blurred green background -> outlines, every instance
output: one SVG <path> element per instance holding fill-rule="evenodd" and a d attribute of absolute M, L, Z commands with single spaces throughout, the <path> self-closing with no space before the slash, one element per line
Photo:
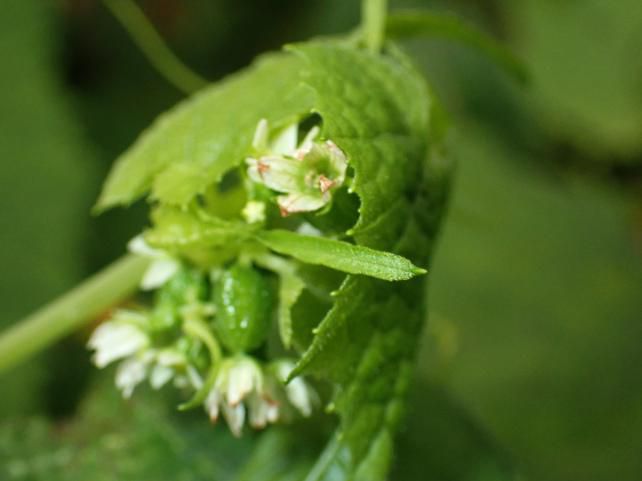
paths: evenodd
<path fill-rule="evenodd" d="M 480 53 L 439 40 L 415 40 L 406 44 L 452 115 L 451 154 L 459 163 L 450 211 L 430 275 L 431 316 L 419 361 L 418 378 L 408 422 L 402 437 L 396 480 L 493 480 L 506 462 L 529 480 L 636 481 L 642 473 L 642 9 L 639 0 L 504 0 L 398 1 L 391 8 L 418 7 L 454 12 L 501 39 L 523 58 L 533 77 L 528 88 L 518 87 Z M 6 327 L 117 257 L 146 220 L 144 204 L 94 218 L 88 213 L 110 164 L 156 116 L 184 97 L 155 72 L 121 27 L 99 2 L 90 0 L 4 0 L 0 17 L 0 203 L 1 327 Z M 227 479 L 228 464 L 243 457 L 228 438 L 186 416 L 124 403 L 102 388 L 78 333 L 0 379 L 0 479 L 114 479 L 109 459 L 124 459 L 119 479 L 159 479 L 153 474 L 181 479 Z M 247 64 L 256 54 L 309 36 L 345 32 L 358 24 L 359 6 L 357 0 L 211 0 L 147 0 L 139 3 L 174 51 L 198 72 L 212 81 Z M 76 474 L 53 475 L 73 459 Z M 126 455 L 141 462 L 124 463 Z"/>

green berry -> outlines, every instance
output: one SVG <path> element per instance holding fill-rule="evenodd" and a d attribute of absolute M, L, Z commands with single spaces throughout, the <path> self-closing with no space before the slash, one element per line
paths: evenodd
<path fill-rule="evenodd" d="M 272 306 L 272 293 L 267 278 L 253 267 L 237 264 L 223 272 L 214 289 L 214 303 L 216 310 L 214 325 L 217 334 L 220 340 L 227 349 L 233 352 L 247 352 L 257 348 L 265 342 L 270 326 Z"/>

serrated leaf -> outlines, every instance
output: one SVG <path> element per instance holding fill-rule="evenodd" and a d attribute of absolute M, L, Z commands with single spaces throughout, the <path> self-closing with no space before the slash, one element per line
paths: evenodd
<path fill-rule="evenodd" d="M 301 235 L 290 231 L 280 230 L 258 232 L 256 238 L 267 247 L 281 254 L 288 255 L 302 262 L 324 266 L 348 273 L 365 275 L 384 280 L 391 281 L 407 280 L 417 275 L 424 274 L 425 270 L 415 266 L 407 259 L 401 256 L 341 241 L 321 237 Z"/>
<path fill-rule="evenodd" d="M 309 91 L 299 88 L 300 59 L 288 54 L 279 53 L 264 56 L 253 66 L 195 95 L 160 117 L 118 161 L 107 180 L 96 207 L 100 211 L 118 205 L 130 204 L 151 190 L 152 197 L 168 204 L 185 205 L 195 196 L 220 179 L 227 170 L 243 161 L 248 151 L 258 121 L 265 117 L 275 129 L 296 120 L 308 112 L 311 107 Z"/>
<path fill-rule="evenodd" d="M 405 57 L 392 47 L 386 55 L 375 55 L 339 44 L 313 43 L 293 48 L 307 61 L 304 82 L 315 94 L 315 110 L 323 118 L 323 135 L 334 141 L 347 154 L 354 173 L 352 188 L 360 200 L 360 218 L 351 233 L 358 244 L 398 253 L 421 265 L 427 265 L 431 246 L 443 211 L 449 167 L 430 145 L 429 135 L 436 130 L 430 124 L 432 99 L 424 81 Z M 315 373 L 334 382 L 338 390 L 333 405 L 341 420 L 339 430 L 311 472 L 309 480 L 343 479 L 371 481 L 385 480 L 391 463 L 395 435 L 403 410 L 405 396 L 411 376 L 414 353 L 424 314 L 424 284 L 421 278 L 392 285 L 364 276 L 348 276 L 337 293 L 333 307 L 318 327 L 313 341 L 296 369 L 296 373 Z"/>

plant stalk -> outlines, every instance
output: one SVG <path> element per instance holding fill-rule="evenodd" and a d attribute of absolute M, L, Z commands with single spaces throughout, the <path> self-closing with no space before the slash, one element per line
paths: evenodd
<path fill-rule="evenodd" d="M 149 263 L 147 259 L 132 255 L 126 255 L 90 278 L 58 299 L 54 301 L 0 333 L 0 373 L 12 367 L 65 336 L 83 324 L 97 317 L 107 309 L 124 300 L 136 290 L 144 272 Z"/>
<path fill-rule="evenodd" d="M 162 38 L 150 23 L 141 10 L 132 0 L 102 0 L 105 5 L 128 33 L 133 40 L 155 69 L 168 81 L 182 92 L 189 94 L 206 86 L 208 82 L 189 68 L 171 51 Z"/>
<path fill-rule="evenodd" d="M 387 0 L 362 0 L 362 28 L 366 46 L 371 52 L 376 53 L 380 52 L 384 41 L 385 35 L 387 7 Z"/>

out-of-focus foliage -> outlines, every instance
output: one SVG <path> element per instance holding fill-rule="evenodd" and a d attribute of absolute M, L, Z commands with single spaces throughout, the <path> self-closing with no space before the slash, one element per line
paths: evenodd
<path fill-rule="evenodd" d="M 0 193 L 2 204 L 0 211 L 0 251 L 2 308 L 0 312 L 0 327 L 5 327 L 11 322 L 71 287 L 82 278 L 86 249 L 86 220 L 89 216 L 86 206 L 91 199 L 90 192 L 92 183 L 91 150 L 82 140 L 81 131 L 73 115 L 69 96 L 54 70 L 61 40 L 55 33 L 51 8 L 44 2 L 11 0 L 3 3 L 0 19 L 0 50 L 3 60 L 0 78 Z M 44 405 L 43 382 L 50 378 L 38 362 L 31 362 L 16 372 L 1 377 L 2 392 L 13 394 L 0 396 L 0 418 L 11 412 L 25 412 Z"/>
<path fill-rule="evenodd" d="M 642 155 L 642 59 L 640 52 L 642 41 L 642 7 L 638 0 L 621 0 L 614 2 L 599 0 L 565 1 L 553 0 L 500 0 L 504 23 L 517 49 L 528 61 L 535 79 L 531 98 L 547 132 L 560 140 L 568 140 L 582 149 L 590 156 L 608 156 L 615 155 L 625 158 Z"/>
<path fill-rule="evenodd" d="M 236 467 L 248 453 L 248 438 L 241 441 L 235 439 L 224 429 L 215 430 L 199 416 L 183 416 L 179 419 L 176 412 L 170 414 L 170 402 L 157 394 L 142 396 L 126 405 L 108 381 L 103 383 L 86 398 L 72 422 L 55 427 L 40 418 L 29 421 L 8 421 L 0 430 L 0 479 L 63 481 L 89 481 L 161 479 L 188 480 L 231 480 Z"/>
<path fill-rule="evenodd" d="M 588 180 L 573 170 L 563 173 L 550 167 L 568 162 L 560 144 L 571 146 L 574 165 L 639 162 L 642 90 L 639 48 L 642 10 L 637 2 L 522 0 L 435 2 L 398 0 L 392 6 L 448 6 L 507 40 L 523 56 L 532 73 L 532 87 L 519 92 L 486 60 L 442 42 L 412 42 L 412 51 L 459 124 L 451 149 L 460 165 L 449 219 L 430 275 L 432 312 L 419 365 L 419 382 L 401 443 L 396 480 L 430 479 L 479 481 L 513 475 L 505 459 L 517 459 L 522 471 L 542 480 L 637 481 L 642 470 L 642 389 L 639 382 L 642 273 L 639 218 L 633 214 L 640 201 L 605 177 Z M 4 325 L 69 286 L 85 269 L 88 254 L 93 269 L 121 251 L 125 239 L 144 222 L 131 214 L 110 213 L 105 220 L 87 222 L 91 198 L 109 164 L 158 113 L 176 102 L 180 96 L 152 71 L 115 22 L 96 3 L 66 1 L 66 10 L 55 10 L 39 0 L 9 0 L 0 17 L 1 86 L 0 183 L 3 281 L 0 292 Z M 180 475 L 180 467 L 163 464 L 173 455 L 224 476 L 229 465 L 217 468 L 219 454 L 237 464 L 244 460 L 215 429 L 184 414 L 170 414 L 158 403 L 147 413 L 139 409 L 147 396 L 130 406 L 115 398 L 111 389 L 108 409 L 92 394 L 69 424 L 3 422 L 0 442 L 3 469 L 17 469 L 23 479 L 43 468 L 76 459 L 78 469 L 104 466 L 131 447 L 140 467 Z M 181 2 L 144 2 L 152 19 L 182 58 L 213 79 L 244 65 L 258 52 L 315 34 L 345 31 L 357 23 L 358 4 L 344 1 L 280 2 L 249 1 Z M 74 375 L 39 371 L 36 364 L 2 378 L 1 418 L 43 407 L 49 397 L 83 389 Z M 275 431 L 259 450 L 244 479 L 257 479 L 251 468 L 270 458 L 272 470 L 292 442 Z M 88 356 L 72 357 L 61 348 L 66 363 L 88 364 Z M 142 453 L 148 443 L 159 450 L 154 454 Z M 463 415 L 457 405 L 470 409 L 474 416 Z M 66 74 L 69 90 L 60 86 Z"/>
<path fill-rule="evenodd" d="M 155 392 L 141 392 L 134 400 L 124 403 L 109 381 L 104 377 L 86 397 L 72 421 L 53 425 L 42 418 L 6 421 L 0 427 L 0 479 L 39 481 L 90 481 L 158 479 L 236 481 L 302 481 L 314 462 L 320 439 L 318 426 L 305 426 L 301 429 L 275 428 L 239 439 L 233 438 L 225 426 L 213 426 L 204 421 L 199 413 L 190 415 L 173 411 L 172 400 Z M 518 481 L 505 456 L 472 420 L 442 389 L 422 383 L 416 391 L 416 407 L 412 412 L 417 429 L 406 435 L 400 447 L 400 464 L 395 478 L 410 481 Z"/>
<path fill-rule="evenodd" d="M 432 272 L 431 309 L 438 342 L 429 343 L 419 364 L 433 377 L 442 378 L 507 447 L 543 479 L 635 479 L 641 468 L 639 448 L 642 444 L 642 385 L 636 381 L 642 358 L 639 342 L 642 331 L 642 262 L 632 229 L 632 202 L 612 188 L 581 179 L 555 178 L 532 167 L 534 160 L 519 162 L 524 154 L 507 146 L 474 122 L 461 128 L 456 150 L 460 165 L 451 210 Z M 438 350 L 451 361 L 439 363 Z"/>

